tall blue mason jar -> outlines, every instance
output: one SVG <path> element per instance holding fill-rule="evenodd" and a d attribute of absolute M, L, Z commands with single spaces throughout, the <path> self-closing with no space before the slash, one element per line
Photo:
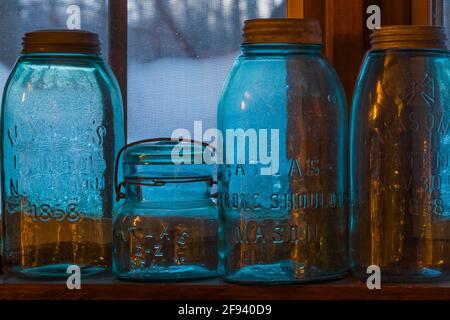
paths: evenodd
<path fill-rule="evenodd" d="M 220 256 L 224 278 L 233 282 L 260 283 L 292 283 L 339 278 L 345 275 L 348 269 L 347 248 L 347 218 L 345 202 L 347 165 L 346 146 L 347 114 L 344 92 L 335 71 L 322 55 L 321 33 L 318 21 L 293 19 L 263 19 L 246 21 L 244 29 L 244 41 L 241 55 L 236 62 L 226 83 L 218 110 L 218 128 L 223 137 L 223 159 L 218 172 L 220 216 Z"/>
<path fill-rule="evenodd" d="M 133 281 L 175 281 L 199 279 L 217 276 L 218 255 L 217 250 L 217 211 L 210 192 L 213 183 L 212 166 L 205 162 L 203 156 L 208 150 L 202 144 L 168 139 L 151 139 L 132 143 L 123 149 L 123 162 L 124 182 L 117 184 L 118 188 L 123 187 L 125 192 L 116 191 L 120 197 L 125 199 L 114 218 L 113 231 L 113 272 L 119 279 Z"/>
<path fill-rule="evenodd" d="M 25 34 L 23 41 L 23 54 L 18 60 L 7 82 L 3 97 L 1 122 L 2 140 L 2 204 L 4 219 L 3 265 L 6 272 L 29 277 L 53 278 L 69 276 L 67 272 L 80 268 L 82 277 L 111 270 L 112 217 L 114 193 L 113 176 L 115 156 L 124 143 L 124 129 L 122 103 L 119 87 L 111 71 L 101 58 L 98 35 L 81 31 L 38 31 Z"/>
<path fill-rule="evenodd" d="M 352 269 L 356 276 L 365 279 L 378 269 L 381 273 L 381 281 L 417 281 L 448 278 L 450 274 L 450 137 L 449 124 L 450 102 L 450 56 L 446 46 L 446 37 L 443 28 L 427 26 L 391 26 L 375 31 L 371 36 L 372 47 L 366 56 L 360 72 L 353 101 L 351 124 L 350 188 L 351 192 L 351 243 Z"/>

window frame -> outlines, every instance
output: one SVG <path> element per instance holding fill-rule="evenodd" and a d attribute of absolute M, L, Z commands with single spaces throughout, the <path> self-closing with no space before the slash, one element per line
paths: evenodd
<path fill-rule="evenodd" d="M 128 87 L 127 83 L 128 61 L 128 7 L 127 0 L 108 0 L 108 39 L 109 49 L 108 62 L 116 77 L 121 90 L 123 102 L 124 127 L 125 133 L 125 138 L 127 138 L 127 92 Z"/>
<path fill-rule="evenodd" d="M 286 7 L 287 12 L 286 13 L 288 18 L 304 18 L 304 9 L 305 3 L 304 5 L 304 0 L 287 0 Z"/>
<path fill-rule="evenodd" d="M 128 127 L 127 118 L 127 102 L 128 82 L 127 78 L 128 66 L 128 6 L 127 0 L 108 0 L 108 39 L 109 49 L 108 62 L 116 77 L 122 93 L 124 118 L 125 137 L 127 138 Z M 303 9 L 303 0 L 287 0 L 287 10 L 286 14 L 289 18 L 289 10 L 294 9 L 294 12 Z"/>
<path fill-rule="evenodd" d="M 411 14 L 412 18 L 412 23 L 416 25 L 426 25 L 431 24 L 431 0 L 412 0 Z"/>
<path fill-rule="evenodd" d="M 436 23 L 439 18 L 439 4 L 442 8 L 442 0 L 347 0 L 343 1 L 325 0 L 287 0 L 287 13 L 289 18 L 309 18 L 318 19 L 321 23 L 323 34 L 324 52 L 329 61 L 333 64 L 343 84 L 349 104 L 351 102 L 354 86 L 361 62 L 370 45 L 369 38 L 371 31 L 366 28 L 366 20 L 368 16 L 365 11 L 369 5 L 378 5 L 381 9 L 381 15 L 382 25 L 394 25 L 429 24 Z"/>

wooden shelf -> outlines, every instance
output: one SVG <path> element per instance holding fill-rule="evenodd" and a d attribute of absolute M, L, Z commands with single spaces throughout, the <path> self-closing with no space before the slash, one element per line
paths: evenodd
<path fill-rule="evenodd" d="M 117 300 L 384 300 L 388 299 L 415 300 L 450 300 L 450 282 L 440 283 L 396 284 L 384 284 L 381 290 L 368 290 L 364 283 L 351 278 L 332 282 L 300 285 L 276 286 L 249 286 L 224 283 L 218 279 L 189 283 L 131 283 L 110 279 L 99 279 L 83 282 L 81 290 L 68 290 L 64 282 L 49 282 L 45 283 L 4 277 L 0 277 L 0 300 Z"/>

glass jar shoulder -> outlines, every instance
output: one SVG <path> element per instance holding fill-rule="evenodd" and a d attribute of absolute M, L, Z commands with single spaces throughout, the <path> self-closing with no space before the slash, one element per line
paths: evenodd
<path fill-rule="evenodd" d="M 100 57 L 93 55 L 71 55 L 43 54 L 29 54 L 20 57 L 17 62 L 9 78 L 6 89 L 8 94 L 15 90 L 31 89 L 36 90 L 98 90 L 113 85 L 109 71 Z"/>
<path fill-rule="evenodd" d="M 24 108 L 16 108 L 12 106 L 26 106 L 29 113 L 41 112 L 44 107 L 47 112 L 49 106 L 60 112 L 85 109 L 88 115 L 94 112 L 106 112 L 110 109 L 114 109 L 115 122 L 119 124 L 123 121 L 122 99 L 119 87 L 110 69 L 98 55 L 59 55 L 29 54 L 19 58 L 5 86 L 3 98 L 3 112 L 8 117 L 15 117 Z"/>
<path fill-rule="evenodd" d="M 432 115 L 439 113 L 441 109 L 449 111 L 450 92 L 446 89 L 450 86 L 450 58 L 449 52 L 442 50 L 378 50 L 369 52 L 365 58 L 358 77 L 354 93 L 352 108 L 353 137 L 358 137 L 372 127 L 380 126 L 389 119 L 393 118 L 395 109 L 398 121 L 403 117 L 414 118 L 420 110 L 426 111 Z M 416 121 L 409 119 L 407 122 L 415 126 Z M 404 125 L 405 119 L 400 125 Z"/>
<path fill-rule="evenodd" d="M 313 97 L 318 97 L 324 101 L 323 107 L 337 107 L 340 112 L 347 112 L 345 98 L 341 83 L 334 69 L 324 57 L 319 54 L 302 53 L 302 54 L 279 55 L 275 54 L 269 55 L 254 55 L 242 54 L 235 63 L 225 84 L 219 106 L 219 117 L 229 114 L 243 113 L 251 111 L 253 106 L 258 106 L 258 111 L 275 112 L 279 109 L 281 103 L 293 95 L 304 98 Z"/>
<path fill-rule="evenodd" d="M 429 85 L 436 89 L 450 86 L 450 81 L 447 75 L 450 73 L 450 54 L 447 50 L 413 49 L 391 49 L 389 50 L 374 50 L 367 53 L 363 61 L 357 81 L 354 94 L 353 105 L 353 110 L 358 111 L 362 106 L 366 106 L 374 103 L 382 96 L 403 99 L 413 91 L 422 87 L 425 89 Z"/>

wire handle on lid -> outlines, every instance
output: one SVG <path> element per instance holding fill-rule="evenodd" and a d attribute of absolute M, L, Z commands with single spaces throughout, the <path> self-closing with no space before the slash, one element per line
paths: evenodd
<path fill-rule="evenodd" d="M 121 192 L 121 188 L 125 186 L 128 183 L 132 184 L 136 184 L 150 186 L 162 186 L 161 182 L 156 181 L 152 184 L 148 183 L 147 184 L 143 183 L 132 183 L 123 181 L 119 183 L 119 171 L 118 169 L 120 164 L 120 160 L 123 153 L 129 148 L 138 145 L 147 143 L 162 142 L 188 142 L 192 144 L 202 145 L 207 148 L 212 148 L 209 144 L 190 139 L 183 139 L 161 138 L 153 138 L 149 139 L 145 139 L 136 141 L 128 144 L 121 148 L 118 153 L 115 161 L 114 176 L 114 186 L 116 193 L 116 201 L 120 201 L 120 200 L 125 198 L 125 194 Z M 211 180 L 212 183 L 215 184 L 215 182 Z"/>

